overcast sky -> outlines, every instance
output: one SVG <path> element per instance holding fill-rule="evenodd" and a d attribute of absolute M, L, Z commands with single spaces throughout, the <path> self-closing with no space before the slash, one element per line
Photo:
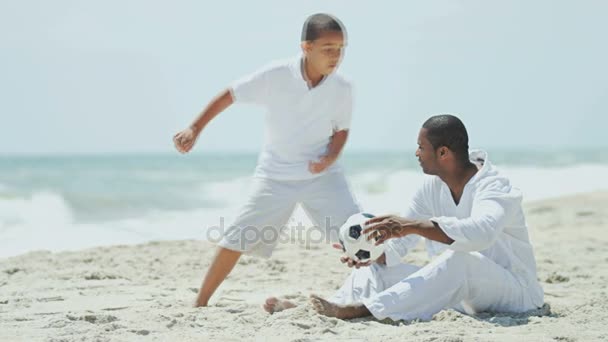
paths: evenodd
<path fill-rule="evenodd" d="M 473 147 L 546 148 L 608 146 L 605 129 L 608 125 L 608 19 L 608 1 L 383 1 L 381 6 L 371 1 L 63 1 L 0 0 L 0 154 L 110 153 L 169 152 L 172 148 L 171 136 L 189 123 L 213 96 L 233 81 L 270 61 L 300 54 L 299 40 L 302 23 L 309 14 L 328 11 L 342 19 L 349 33 L 349 43 L 341 70 L 356 86 L 356 103 L 348 150 L 413 150 L 420 125 L 431 113 L 456 113 L 465 121 Z M 263 108 L 238 105 L 221 114 L 202 134 L 195 151 L 257 151 L 263 138 Z"/>

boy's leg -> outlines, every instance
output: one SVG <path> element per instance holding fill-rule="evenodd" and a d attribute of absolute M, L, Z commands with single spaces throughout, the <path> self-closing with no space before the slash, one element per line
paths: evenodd
<path fill-rule="evenodd" d="M 348 183 L 342 172 L 331 172 L 315 179 L 308 184 L 301 205 L 315 226 L 316 226 L 325 234 L 324 239 L 325 242 L 338 242 L 339 227 L 352 215 L 362 211 L 351 191 Z"/>
<path fill-rule="evenodd" d="M 335 235 L 336 240 L 339 227 L 353 214 L 360 212 L 359 206 L 356 202 L 342 173 L 337 172 L 324 175 L 312 180 L 304 182 L 301 191 L 301 206 L 313 223 L 325 234 L 323 241 L 334 241 L 332 235 Z M 289 308 L 296 306 L 294 302 L 276 297 L 269 297 L 266 301 L 263 306 L 267 312 L 272 313 Z M 336 254 L 336 261 L 338 258 L 338 254 Z"/>
<path fill-rule="evenodd" d="M 211 296 L 231 271 L 243 253 L 269 258 L 278 241 L 280 231 L 287 223 L 294 210 L 297 199 L 297 190 L 293 182 L 283 182 L 259 178 L 255 178 L 253 186 L 253 191 L 247 202 L 240 212 L 233 225 L 228 228 L 218 246 L 218 251 L 208 270 L 198 295 L 196 306 L 206 306 Z"/>
<path fill-rule="evenodd" d="M 197 297 L 195 305 L 196 307 L 207 306 L 211 296 L 231 271 L 241 256 L 242 252 L 236 251 L 221 247 L 218 247 L 217 253 L 212 263 L 209 268 Z"/>

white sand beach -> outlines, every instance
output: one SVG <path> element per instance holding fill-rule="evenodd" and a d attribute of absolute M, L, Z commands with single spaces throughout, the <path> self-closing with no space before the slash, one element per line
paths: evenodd
<path fill-rule="evenodd" d="M 483 313 L 473 317 L 450 310 L 440 312 L 429 322 L 381 322 L 368 318 L 346 321 L 317 315 L 307 303 L 309 293 L 328 296 L 339 286 L 350 270 L 338 261 L 339 253 L 326 245 L 280 245 L 271 260 L 244 257 L 213 298 L 210 307 L 196 309 L 192 307 L 198 287 L 214 252 L 213 246 L 199 241 L 154 242 L 140 245 L 101 247 L 78 251 L 54 253 L 39 251 L 0 260 L 0 341 L 182 341 L 269 340 L 292 341 L 341 340 L 368 341 L 399 340 L 420 341 L 608 341 L 608 193 L 592 193 L 527 203 L 526 208 L 531 237 L 536 253 L 539 277 L 545 291 L 545 307 L 525 315 Z M 301 305 L 269 316 L 260 306 L 269 295 L 286 295 Z M 428 261 L 420 244 L 415 252 L 406 257 L 408 261 L 422 265 Z"/>

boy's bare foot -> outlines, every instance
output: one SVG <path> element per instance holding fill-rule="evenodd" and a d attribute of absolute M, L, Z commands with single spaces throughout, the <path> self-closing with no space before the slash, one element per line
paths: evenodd
<path fill-rule="evenodd" d="M 296 307 L 297 305 L 291 301 L 279 299 L 276 297 L 269 297 L 265 302 L 263 306 L 264 310 L 271 314 L 288 309 Z"/>
<path fill-rule="evenodd" d="M 310 301 L 314 309 L 320 314 L 330 317 L 335 317 L 341 319 L 349 319 L 363 317 L 371 315 L 369 311 L 364 305 L 353 305 L 343 306 L 332 303 L 320 297 L 315 295 L 310 295 Z"/>
<path fill-rule="evenodd" d="M 198 307 L 207 307 L 208 305 L 208 298 L 205 298 L 199 291 L 199 293 L 193 305 L 193 307 L 197 308 Z"/>
<path fill-rule="evenodd" d="M 207 307 L 208 305 L 209 304 L 205 301 L 206 302 L 200 301 L 197 300 L 193 305 L 195 308 L 200 307 Z"/>

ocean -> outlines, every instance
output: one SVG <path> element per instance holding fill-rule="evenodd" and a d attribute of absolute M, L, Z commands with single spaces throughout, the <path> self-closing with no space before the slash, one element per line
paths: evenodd
<path fill-rule="evenodd" d="M 154 240 L 183 239 L 205 239 L 210 227 L 228 226 L 246 197 L 257 158 L 256 153 L 199 153 L 181 155 L 177 154 L 149 155 L 41 156 L 0 156 L 0 258 L 40 249 L 55 251 L 79 249 L 103 245 L 139 243 Z M 488 150 L 490 160 L 511 178 L 513 185 L 523 190 L 525 202 L 578 193 L 608 190 L 608 153 L 598 149 L 576 150 L 500 150 Z M 395 152 L 346 152 L 340 160 L 357 199 L 365 210 L 377 214 L 402 212 L 423 176 L 413 151 Z M 290 221 L 311 225 L 302 211 L 298 208 Z"/>

